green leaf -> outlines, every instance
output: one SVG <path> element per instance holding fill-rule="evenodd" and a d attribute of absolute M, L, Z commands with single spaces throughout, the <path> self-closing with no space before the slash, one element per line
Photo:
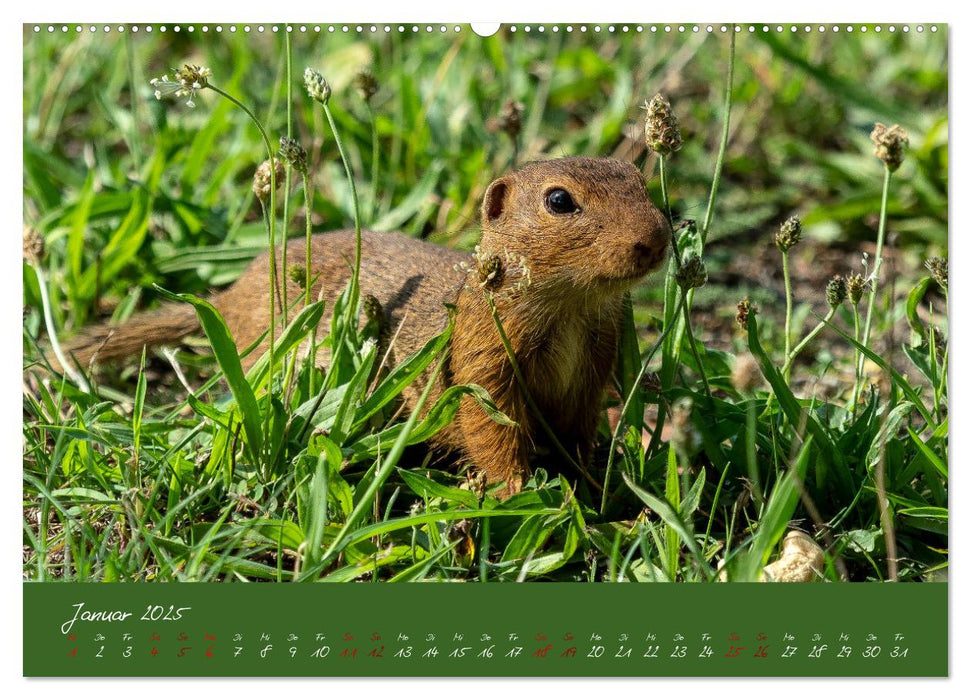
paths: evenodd
<path fill-rule="evenodd" d="M 79 287 L 79 293 L 86 298 L 93 297 L 99 280 L 110 280 L 117 276 L 123 268 L 135 259 L 148 232 L 151 198 L 146 192 L 139 190 L 132 195 L 132 201 L 126 215 L 99 254 L 100 266 L 90 266 L 84 272 Z"/>
<path fill-rule="evenodd" d="M 734 569 L 733 581 L 755 582 L 777 544 L 782 538 L 799 502 L 800 490 L 808 469 L 812 440 L 811 435 L 803 445 L 793 465 L 777 483 L 773 490 L 764 513 L 758 524 L 758 529 L 749 550 Z"/>
<path fill-rule="evenodd" d="M 307 538 L 306 533 L 293 521 L 287 520 L 264 518 L 255 518 L 234 523 L 233 529 L 237 530 L 241 528 L 257 534 L 262 538 L 275 545 L 279 545 L 288 550 L 296 552 Z"/>
<path fill-rule="evenodd" d="M 923 337 L 925 334 L 925 328 L 917 313 L 917 308 L 924 296 L 932 280 L 929 275 L 918 282 L 911 290 L 908 295 L 906 305 L 906 314 L 911 327 Z"/>
<path fill-rule="evenodd" d="M 440 484 L 413 471 L 398 468 L 398 473 L 412 491 L 423 499 L 440 498 L 448 504 L 455 504 L 474 509 L 479 507 L 478 499 L 476 495 L 470 491 L 447 486 Z"/>
<path fill-rule="evenodd" d="M 819 422 L 817 418 L 802 408 L 779 371 L 775 368 L 759 341 L 756 314 L 751 313 L 748 319 L 748 342 L 749 348 L 759 365 L 763 375 L 771 386 L 782 409 L 792 426 L 804 426 L 819 445 L 824 457 L 834 468 L 843 491 L 847 493 L 854 491 L 853 479 L 846 466 L 842 454 L 837 448 L 831 436 Z"/>
<path fill-rule="evenodd" d="M 930 346 L 925 343 L 916 347 L 907 345 L 901 346 L 904 352 L 914 365 L 933 387 L 939 380 L 936 375 L 935 368 L 930 355 Z"/>
<path fill-rule="evenodd" d="M 276 580 L 279 572 L 277 568 L 236 557 L 219 557 L 210 553 L 206 553 L 202 560 L 209 565 L 219 563 L 219 573 L 234 573 L 244 576 L 269 580 Z M 151 545 L 158 545 L 180 557 L 187 558 L 191 552 L 190 548 L 178 539 L 154 535 L 151 539 Z M 289 580 L 290 572 L 282 571 L 284 580 Z"/>
<path fill-rule="evenodd" d="M 328 471 L 328 499 L 334 505 L 336 518 L 342 522 L 350 515 L 354 506 L 353 493 L 350 487 L 341 474 L 342 460 L 335 460 L 332 456 L 327 459 Z M 318 434 L 312 436 L 309 448 L 310 454 L 319 456 L 322 451 L 329 450 L 334 443 L 324 436 Z"/>
<path fill-rule="evenodd" d="M 694 561 L 702 570 L 707 578 L 713 578 L 713 572 L 710 566 L 704 558 L 688 524 L 683 520 L 676 510 L 667 500 L 661 499 L 649 493 L 637 485 L 625 473 L 624 478 L 628 486 L 639 499 L 660 517 L 665 524 L 671 527 L 694 557 Z"/>
<path fill-rule="evenodd" d="M 405 387 L 411 385 L 416 379 L 446 347 L 450 339 L 454 325 L 451 319 L 445 330 L 427 341 L 421 349 L 396 366 L 365 401 L 355 414 L 356 419 L 351 434 L 362 428 L 365 422 L 400 394 Z"/>
<path fill-rule="evenodd" d="M 343 400 L 344 395 L 349 385 L 344 384 L 326 392 L 318 404 L 318 396 L 313 396 L 292 412 L 293 417 L 305 423 L 311 417 L 311 428 L 330 430 L 337 411 Z M 294 427 L 298 427 L 298 422 L 294 419 Z M 312 418 L 310 411 L 316 408 Z"/>
<path fill-rule="evenodd" d="M 883 424 L 871 443 L 866 456 L 866 464 L 871 467 L 877 464 L 888 440 L 895 439 L 901 422 L 911 413 L 913 406 L 908 402 L 901 402 L 885 418 Z"/>
<path fill-rule="evenodd" d="M 432 567 L 448 554 L 453 551 L 461 540 L 455 540 L 440 548 L 431 555 L 423 559 L 419 559 L 412 565 L 391 577 L 388 582 L 392 583 L 421 581 L 425 578 Z"/>
<path fill-rule="evenodd" d="M 324 311 L 325 302 L 319 301 L 305 307 L 294 317 L 274 344 L 274 357 L 278 360 L 284 357 L 314 329 L 318 326 Z M 252 387 L 260 387 L 269 373 L 269 350 L 264 355 L 257 360 L 246 374 L 246 378 Z"/>
<path fill-rule="evenodd" d="M 640 371 L 642 361 L 640 355 L 637 332 L 633 316 L 633 308 L 630 293 L 625 293 L 624 304 L 621 316 L 621 330 L 617 374 L 621 397 L 627 397 L 631 395 L 634 380 Z M 625 435 L 628 439 L 628 444 L 636 448 L 640 444 L 643 428 L 644 406 L 640 389 L 634 391 L 627 414 L 623 417 L 627 427 Z"/>
<path fill-rule="evenodd" d="M 187 401 L 190 406 L 196 413 L 213 421 L 215 424 L 227 429 L 230 424 L 230 420 L 231 412 L 226 411 L 222 411 L 192 394 L 187 394 Z"/>
<path fill-rule="evenodd" d="M 354 544 L 388 533 L 432 523 L 442 522 L 472 518 L 488 517 L 492 518 L 507 517 L 519 518 L 535 516 L 558 515 L 561 511 L 557 509 L 519 509 L 515 510 L 485 509 L 470 510 L 461 509 L 457 510 L 439 511 L 375 523 L 361 528 L 347 535 L 346 545 Z"/>
<path fill-rule="evenodd" d="M 888 365 L 882 357 L 857 341 L 832 323 L 826 323 L 829 327 L 873 362 L 882 370 L 890 375 L 893 383 L 898 387 L 919 412 L 931 430 L 935 429 L 936 425 L 933 420 L 930 412 L 924 405 L 916 391 L 911 386 L 898 372 Z"/>
<path fill-rule="evenodd" d="M 944 479 L 948 479 L 948 468 L 946 463 L 926 444 L 921 439 L 912 429 L 908 427 L 908 432 L 913 442 L 932 465 Z"/>
<path fill-rule="evenodd" d="M 356 415 L 355 409 L 366 388 L 377 353 L 377 345 L 371 342 L 365 345 L 363 358 L 355 373 L 349 382 L 343 398 L 336 411 L 330 435 L 331 439 L 338 444 L 343 444 L 348 436 L 354 422 Z"/>
<path fill-rule="evenodd" d="M 328 472 L 339 470 L 342 460 L 340 449 L 336 443 L 323 436 L 317 436 L 316 443 L 321 449 L 317 462 L 314 476 L 310 485 L 310 518 L 307 530 L 307 545 L 305 553 L 308 566 L 313 566 L 316 562 L 322 546 L 324 531 L 327 523 L 328 509 Z"/>
<path fill-rule="evenodd" d="M 942 519 L 940 520 L 948 521 L 948 509 L 940 507 L 926 506 L 924 507 L 905 508 L 898 511 L 899 515 L 907 515 L 913 517 Z"/>
<path fill-rule="evenodd" d="M 446 390 L 428 412 L 426 416 L 416 424 L 408 437 L 407 445 L 414 445 L 426 441 L 447 425 L 454 419 L 463 396 L 471 396 L 493 420 L 502 425 L 514 427 L 516 423 L 503 414 L 493 402 L 485 389 L 476 384 L 453 386 Z M 384 449 L 388 448 L 397 439 L 403 428 L 403 424 L 396 424 L 376 434 L 365 436 L 344 450 L 352 462 L 375 457 Z"/>
<path fill-rule="evenodd" d="M 579 504 L 569 485 L 567 479 L 561 474 L 559 478 L 562 491 L 569 510 L 570 517 L 566 524 L 566 528 L 561 563 L 565 564 L 573 555 L 581 543 L 586 543 L 586 524 Z"/>
<path fill-rule="evenodd" d="M 84 240 L 92 205 L 95 198 L 94 183 L 95 172 L 90 170 L 84 184 L 70 223 L 71 228 L 68 236 L 67 251 L 68 263 L 75 290 L 80 288 L 84 270 L 83 260 Z"/>
<path fill-rule="evenodd" d="M 681 516 L 686 519 L 690 519 L 699 506 L 704 487 L 706 483 L 706 472 L 702 466 L 698 476 L 681 503 L 680 510 Z"/>
<path fill-rule="evenodd" d="M 139 372 L 132 414 L 133 445 L 136 455 L 139 450 L 140 446 L 141 429 L 144 406 L 146 388 L 145 367 L 145 350 L 143 347 L 140 361 Z"/>
<path fill-rule="evenodd" d="M 239 407 L 247 445 L 256 459 L 261 454 L 264 440 L 260 410 L 252 389 L 244 375 L 234 339 L 221 315 L 211 303 L 189 294 L 175 294 L 155 285 L 156 289 L 165 296 L 173 300 L 187 302 L 193 305 L 204 331 L 208 337 L 215 356 Z"/>
<path fill-rule="evenodd" d="M 559 523 L 558 519 L 538 515 L 525 518 L 507 545 L 501 557 L 501 562 L 516 562 L 524 560 L 541 549 L 542 545 L 551 537 L 553 531 Z"/>
<path fill-rule="evenodd" d="M 50 494 L 56 498 L 62 499 L 66 502 L 79 503 L 100 503 L 107 504 L 119 502 L 116 498 L 109 496 L 102 492 L 93 489 L 81 487 L 72 487 L 68 488 L 61 488 L 52 490 Z"/>
<path fill-rule="evenodd" d="M 680 480 L 678 470 L 676 449 L 670 444 L 668 450 L 667 471 L 665 493 L 667 502 L 673 509 L 675 513 L 680 513 Z M 677 579 L 680 545 L 677 537 L 678 533 L 671 522 L 665 521 L 665 548 L 668 577 L 673 581 Z"/>

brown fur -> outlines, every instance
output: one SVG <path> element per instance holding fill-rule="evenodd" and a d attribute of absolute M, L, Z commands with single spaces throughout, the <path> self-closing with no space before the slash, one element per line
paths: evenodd
<path fill-rule="evenodd" d="M 642 175 L 630 164 L 604 159 L 568 158 L 528 164 L 490 184 L 482 205 L 482 252 L 525 259 L 532 281 L 524 293 L 496 292 L 498 311 L 531 395 L 562 443 L 582 464 L 590 460 L 602 399 L 616 360 L 623 293 L 663 261 L 671 231 L 648 197 Z M 362 233 L 361 293 L 374 295 L 383 307 L 385 328 L 396 335 L 393 356 L 404 359 L 447 324 L 446 301 L 458 307 L 447 370 L 430 393 L 433 402 L 449 384 L 477 383 L 486 389 L 501 409 L 519 424 L 517 429 L 496 424 L 469 397 L 463 400 L 457 420 L 434 439 L 437 445 L 454 451 L 484 473 L 488 483 L 506 481 L 506 493 L 517 493 L 539 457 L 552 467 L 560 461 L 529 409 L 502 345 L 484 291 L 455 266 L 470 256 L 395 233 Z M 142 346 L 175 341 L 199 328 L 189 307 L 168 306 L 153 314 L 140 314 L 119 328 L 90 330 L 71 350 L 82 363 L 140 353 Z M 235 284 L 212 298 L 241 349 L 251 344 L 269 327 L 267 253 L 257 258 Z M 319 280 L 311 296 L 331 301 L 347 284 L 354 257 L 354 232 L 344 231 L 313 236 L 311 273 Z M 545 205 L 546 194 L 556 187 L 568 190 L 579 210 L 573 214 L 552 214 Z M 295 240 L 287 245 L 289 261 L 304 263 L 304 241 Z M 427 380 L 427 376 L 407 389 L 404 400 L 412 408 Z M 288 299 L 302 299 L 302 291 L 289 281 Z M 244 367 L 258 359 L 265 347 L 244 358 Z"/>
<path fill-rule="evenodd" d="M 192 306 L 185 304 L 175 304 L 169 303 L 156 310 L 136 314 L 123 324 L 116 326 L 102 325 L 86 329 L 73 339 L 66 349 L 67 355 L 84 369 L 95 363 L 104 363 L 141 353 L 143 349 L 176 342 L 200 329 L 200 324 Z M 50 360 L 55 369 L 61 369 L 52 356 Z"/>

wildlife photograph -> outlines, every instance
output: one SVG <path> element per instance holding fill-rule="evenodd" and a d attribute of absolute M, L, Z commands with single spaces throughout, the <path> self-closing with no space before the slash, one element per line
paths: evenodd
<path fill-rule="evenodd" d="M 23 25 L 22 577 L 29 582 L 405 582 L 756 583 L 946 582 L 948 578 L 948 38 L 946 25 L 504 24 L 489 33 L 464 24 L 281 24 Z"/>

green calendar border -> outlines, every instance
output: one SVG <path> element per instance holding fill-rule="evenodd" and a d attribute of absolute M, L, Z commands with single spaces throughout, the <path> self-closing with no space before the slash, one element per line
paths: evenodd
<path fill-rule="evenodd" d="M 615 676 L 747 676 L 751 677 L 944 676 L 948 674 L 947 584 L 485 584 L 89 584 L 24 583 L 24 676 Z M 132 613 L 120 623 L 76 620 L 66 636 L 62 630 L 82 603 L 85 611 L 118 610 Z M 659 647 L 654 658 L 643 658 L 651 645 Z M 850 647 L 850 655 L 841 658 L 836 648 Z M 150 612 L 161 619 L 139 620 Z M 124 658 L 122 644 L 133 647 Z M 438 655 L 422 655 L 433 646 Z M 733 643 L 740 653 L 729 657 Z M 327 646 L 327 655 L 313 654 Z"/>

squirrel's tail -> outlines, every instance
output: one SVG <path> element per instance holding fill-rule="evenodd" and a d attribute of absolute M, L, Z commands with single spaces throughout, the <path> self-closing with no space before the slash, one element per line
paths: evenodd
<path fill-rule="evenodd" d="M 120 325 L 114 326 L 103 324 L 86 329 L 64 347 L 64 352 L 68 359 L 72 358 L 82 368 L 86 369 L 93 363 L 99 363 L 139 354 L 143 349 L 176 342 L 199 329 L 200 325 L 193 306 L 189 304 L 174 303 L 164 305 L 156 310 L 137 313 Z M 55 369 L 63 369 L 58 367 L 55 360 Z"/>

